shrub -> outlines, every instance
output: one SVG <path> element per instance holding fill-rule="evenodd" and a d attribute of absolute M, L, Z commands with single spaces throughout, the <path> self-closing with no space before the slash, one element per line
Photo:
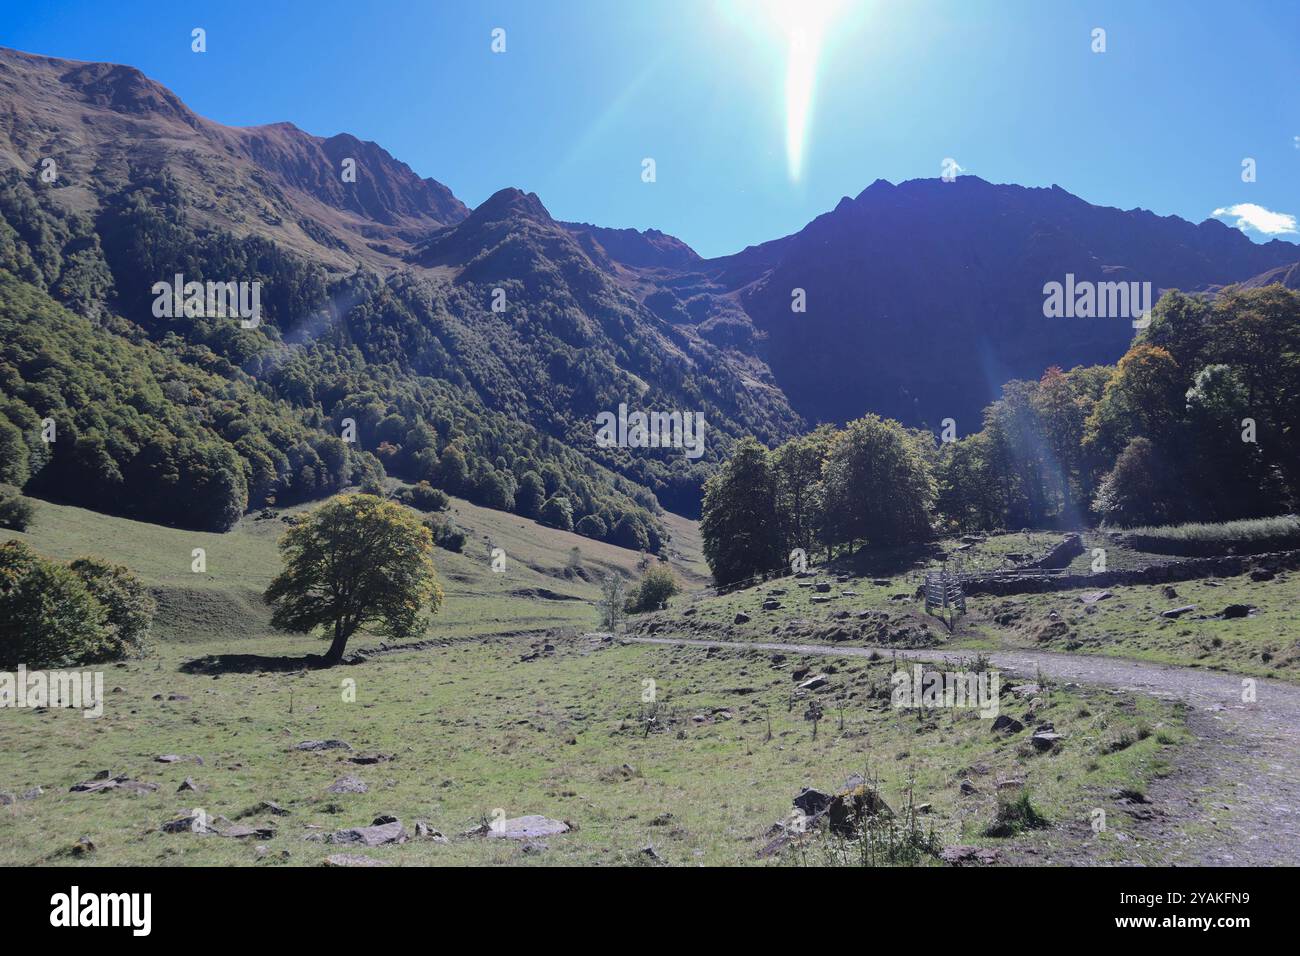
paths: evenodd
<path fill-rule="evenodd" d="M 139 652 L 143 647 L 157 608 L 156 602 L 136 575 L 124 566 L 111 564 L 98 558 L 78 558 L 69 565 L 70 570 L 80 578 L 91 595 L 103 607 L 105 631 L 99 654 L 104 659 L 115 659 Z"/>
<path fill-rule="evenodd" d="M 434 512 L 446 510 L 449 505 L 449 496 L 441 490 L 433 487 L 426 481 L 421 481 L 414 485 L 403 489 L 397 494 L 398 501 L 425 512 Z"/>
<path fill-rule="evenodd" d="M 648 569 L 638 586 L 628 600 L 628 610 L 634 613 L 657 610 L 681 590 L 680 585 L 672 571 L 666 565 L 660 564 Z"/>
<path fill-rule="evenodd" d="M 61 563 L 47 560 L 20 541 L 0 543 L 0 667 L 11 669 L 20 663 L 32 668 L 75 664 L 100 658 L 107 645 L 106 613 L 79 576 Z"/>
<path fill-rule="evenodd" d="M 985 836 L 996 837 L 1009 837 L 1027 830 L 1045 828 L 1049 826 L 1049 822 L 1032 804 L 1028 791 L 1022 789 L 1013 800 L 1000 799 L 994 820 L 985 831 Z"/>
<path fill-rule="evenodd" d="M 432 514 L 423 519 L 423 523 L 431 532 L 435 546 L 458 553 L 462 551 L 466 540 L 466 534 L 449 518 L 440 518 Z"/>
<path fill-rule="evenodd" d="M 15 489 L 0 486 L 0 528 L 22 532 L 27 530 L 31 523 L 34 513 L 34 508 L 30 503 L 20 497 Z"/>

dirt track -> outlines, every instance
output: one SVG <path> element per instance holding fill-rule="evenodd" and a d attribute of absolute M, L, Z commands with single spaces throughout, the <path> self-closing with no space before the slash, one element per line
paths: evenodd
<path fill-rule="evenodd" d="M 1012 649 L 981 653 L 1000 669 L 1031 679 L 1037 672 L 1054 679 L 1115 688 L 1188 703 L 1188 726 L 1200 741 L 1183 749 L 1180 765 L 1171 776 L 1154 781 L 1147 794 L 1155 811 L 1149 819 L 1135 819 L 1138 841 L 1144 848 L 1132 862 L 1190 865 L 1244 866 L 1300 864 L 1300 687 L 1269 680 L 1256 680 L 1256 703 L 1242 704 L 1242 678 L 1230 674 L 1115 658 Z M 882 654 L 921 660 L 949 660 L 962 652 L 949 650 L 899 650 L 858 646 L 721 641 L 651 637 L 623 637 L 628 642 L 848 657 Z M 1085 840 L 1054 858 L 1039 857 L 1038 863 L 1089 863 Z"/>

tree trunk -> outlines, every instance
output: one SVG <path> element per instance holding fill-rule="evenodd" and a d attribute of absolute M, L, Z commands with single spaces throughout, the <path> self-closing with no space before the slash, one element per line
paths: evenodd
<path fill-rule="evenodd" d="M 344 631 L 341 620 L 336 620 L 334 637 L 329 650 L 324 658 L 325 663 L 330 666 L 337 664 L 341 659 L 350 635 Z"/>

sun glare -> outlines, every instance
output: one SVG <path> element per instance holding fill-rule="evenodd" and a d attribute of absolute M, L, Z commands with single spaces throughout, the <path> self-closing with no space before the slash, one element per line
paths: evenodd
<path fill-rule="evenodd" d="M 802 171 L 804 154 L 815 91 L 819 60 L 829 25 L 842 4 L 840 0 L 767 0 L 763 5 L 772 22 L 782 35 L 786 45 L 785 105 L 786 115 L 786 148 L 788 169 L 791 180 L 799 181 Z"/>

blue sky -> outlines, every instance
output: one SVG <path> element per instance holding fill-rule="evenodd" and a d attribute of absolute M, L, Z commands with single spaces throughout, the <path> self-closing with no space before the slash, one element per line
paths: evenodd
<path fill-rule="evenodd" d="M 319 136 L 344 131 L 375 140 L 422 175 L 438 178 L 472 207 L 504 185 L 537 192 L 556 218 L 665 230 L 712 256 L 789 233 L 874 181 L 938 176 L 945 157 L 989 181 L 1060 186 L 1092 202 L 1202 220 L 1217 210 L 1234 225 L 1239 216 L 1274 229 L 1289 226 L 1252 208 L 1294 217 L 1300 212 L 1300 4 L 1291 0 L 1222 3 L 1131 0 L 1119 3 L 829 0 L 659 0 L 529 0 L 520 3 L 261 0 L 255 3 L 1 2 L 0 44 L 52 56 L 129 63 L 173 89 L 197 112 L 226 124 L 251 125 L 287 120 Z M 190 30 L 206 29 L 208 52 L 191 53 Z M 506 52 L 492 53 L 492 29 L 505 29 Z M 789 133 L 790 110 L 807 115 L 799 136 Z M 1092 30 L 1106 30 L 1106 52 L 1093 53 Z M 642 159 L 656 162 L 656 182 L 642 182 Z M 1242 160 L 1256 161 L 1256 182 L 1242 182 Z M 799 171 L 793 175 L 790 143 L 798 141 Z"/>

